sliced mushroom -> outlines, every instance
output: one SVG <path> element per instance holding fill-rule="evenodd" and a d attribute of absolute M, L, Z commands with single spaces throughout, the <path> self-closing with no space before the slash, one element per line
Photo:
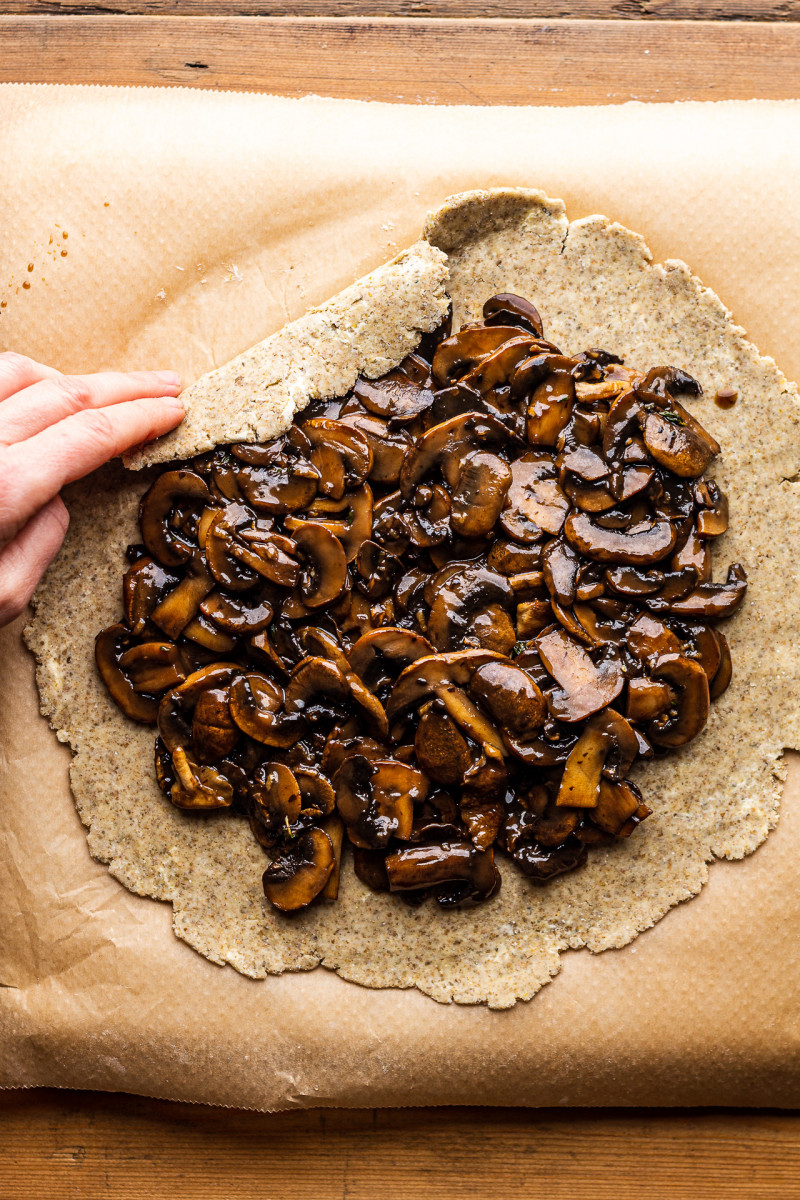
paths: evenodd
<path fill-rule="evenodd" d="M 646 603 L 654 612 L 664 612 L 678 616 L 707 619 L 721 619 L 729 617 L 737 610 L 744 598 L 747 588 L 747 579 L 741 564 L 734 564 L 729 567 L 726 584 L 716 584 L 709 582 L 701 584 L 684 598 L 679 600 L 662 600 L 657 597 L 649 598 Z"/>
<path fill-rule="evenodd" d="M 450 841 L 424 846 L 414 846 L 388 854 L 385 863 L 390 890 L 395 893 L 431 887 L 462 880 L 469 885 L 469 899 L 489 899 L 499 888 L 500 876 L 495 866 L 491 849 L 479 852 L 471 842 L 456 842 Z"/>
<path fill-rule="evenodd" d="M 305 564 L 299 580 L 300 590 L 304 604 L 309 608 L 317 608 L 330 604 L 342 595 L 348 583 L 347 564 L 344 551 L 338 539 L 322 525 L 315 522 L 301 522 L 293 529 L 293 537 L 298 552 Z"/>
<path fill-rule="evenodd" d="M 136 561 L 125 574 L 123 581 L 123 601 L 126 621 L 131 632 L 138 636 L 143 634 L 153 611 L 164 598 L 166 594 L 178 584 L 178 575 L 165 569 L 151 557 L 143 556 Z"/>
<path fill-rule="evenodd" d="M 720 449 L 719 443 L 698 426 L 690 424 L 680 415 L 672 408 L 639 413 L 645 445 L 655 461 L 681 478 L 695 478 L 702 474 Z"/>
<path fill-rule="evenodd" d="M 488 757 L 503 758 L 507 751 L 501 735 L 463 691 L 477 668 L 499 657 L 490 652 L 481 650 L 469 650 L 420 658 L 403 671 L 395 684 L 386 707 L 388 719 L 394 721 L 407 710 L 433 697 L 438 697 L 451 717 L 468 735 L 481 744 Z"/>
<path fill-rule="evenodd" d="M 229 695 L 229 705 L 232 719 L 240 730 L 255 741 L 265 745 L 281 748 L 288 748 L 297 742 L 305 730 L 301 716 L 281 713 L 284 696 L 283 689 L 269 677 L 257 672 L 250 671 L 233 681 Z"/>
<path fill-rule="evenodd" d="M 485 323 L 490 326 L 503 325 L 515 325 L 527 329 L 537 337 L 541 337 L 543 333 L 542 320 L 535 306 L 524 298 L 511 293 L 498 293 L 485 302 L 482 309 Z"/>
<path fill-rule="evenodd" d="M 304 422 L 303 430 L 312 445 L 311 464 L 319 470 L 320 479 L 318 487 L 321 494 L 337 500 L 342 498 L 346 489 L 350 490 L 360 485 L 368 477 L 372 464 L 372 452 L 365 436 L 360 431 L 337 420 L 318 418 Z"/>
<path fill-rule="evenodd" d="M 200 763 L 209 764 L 217 762 L 231 752 L 239 740 L 240 732 L 231 715 L 228 702 L 229 692 L 229 684 L 213 688 L 205 688 L 199 695 L 194 706 L 192 724 L 192 746 L 195 756 Z"/>
<path fill-rule="evenodd" d="M 176 508 L 198 509 L 204 507 L 211 498 L 207 484 L 200 475 L 185 468 L 166 472 L 158 477 L 141 500 L 139 514 L 139 521 L 143 540 L 150 554 L 164 566 L 180 566 L 191 557 L 193 550 L 192 542 L 181 535 L 170 519 Z"/>
<path fill-rule="evenodd" d="M 546 534 L 555 536 L 560 533 L 571 504 L 557 481 L 555 463 L 549 455 L 535 451 L 524 455 L 513 463 L 511 469 L 511 483 L 508 489 L 504 509 L 500 516 L 500 525 L 509 536 L 523 543 L 536 542 Z"/>
<path fill-rule="evenodd" d="M 705 539 L 716 537 L 727 531 L 729 519 L 729 509 L 727 497 L 721 491 L 715 481 L 700 481 L 695 489 L 696 500 L 701 509 L 697 518 L 697 533 L 700 538 Z"/>
<path fill-rule="evenodd" d="M 555 718 L 566 723 L 581 721 L 612 703 L 620 693 L 624 684 L 624 677 L 617 663 L 608 658 L 595 665 L 586 650 L 560 627 L 539 635 L 535 643 L 542 661 L 559 687 L 545 692 L 548 707 Z"/>
<path fill-rule="evenodd" d="M 607 708 L 590 719 L 567 760 L 556 800 L 556 805 L 574 808 L 593 808 L 597 805 L 601 776 L 604 772 L 615 778 L 622 778 L 630 768 L 638 750 L 638 743 L 629 722 L 613 709 Z"/>
<path fill-rule="evenodd" d="M 547 711 L 543 695 L 530 676 L 523 670 L 506 662 L 495 660 L 479 666 L 472 675 L 468 685 L 469 694 L 485 709 L 500 728 L 516 736 L 531 736 L 538 732 L 544 723 Z"/>
<path fill-rule="evenodd" d="M 488 850 L 494 844 L 506 814 L 505 805 L 500 801 L 491 799 L 482 794 L 473 792 L 466 788 L 462 790 L 459 812 L 469 837 L 475 847 L 482 851 Z"/>
<path fill-rule="evenodd" d="M 359 754 L 346 759 L 335 775 L 333 781 L 338 811 L 347 828 L 348 835 L 358 846 L 376 848 L 386 847 L 392 837 L 405 842 L 410 836 L 413 823 L 414 801 L 425 797 L 428 785 L 422 773 L 394 759 L 371 761 Z"/>
<path fill-rule="evenodd" d="M 263 872 L 263 888 L 266 897 L 275 907 L 284 912 L 292 912 L 306 907 L 322 892 L 334 870 L 335 856 L 331 840 L 323 829 L 315 827 L 300 835 L 296 841 L 284 849 L 281 855 Z"/>
<path fill-rule="evenodd" d="M 434 382 L 438 388 L 442 388 L 456 383 L 484 358 L 506 342 L 519 337 L 519 327 L 497 325 L 487 326 L 466 326 L 456 334 L 444 340 L 438 347 L 432 361 L 432 373 Z"/>
<path fill-rule="evenodd" d="M 120 654 L 117 660 L 118 665 L 130 682 L 136 693 L 154 695 L 174 687 L 185 680 L 186 674 L 181 663 L 179 651 L 173 642 L 153 642 L 135 644 Z"/>
<path fill-rule="evenodd" d="M 547 543 L 542 552 L 543 580 L 551 596 L 561 605 L 568 606 L 575 600 L 580 559 L 576 551 L 562 536 Z"/>
<path fill-rule="evenodd" d="M 574 380 L 570 371 L 555 370 L 536 387 L 528 404 L 526 433 L 529 444 L 536 446 L 555 446 L 559 435 L 567 424 L 570 418 L 575 397 Z"/>
<path fill-rule="evenodd" d="M 483 451 L 476 451 L 466 456 L 456 488 L 453 493 L 449 524 L 457 535 L 467 538 L 482 538 L 490 533 L 503 506 L 512 480 L 512 471 L 504 461 L 497 456 Z"/>
<path fill-rule="evenodd" d="M 732 660 L 729 645 L 725 636 L 716 630 L 716 635 L 719 643 L 721 654 L 720 664 L 710 683 L 710 700 L 717 700 L 729 686 L 732 678 Z"/>
<path fill-rule="evenodd" d="M 160 602 L 150 614 L 150 620 L 164 632 L 171 640 L 177 640 L 183 630 L 197 613 L 203 600 L 215 587 L 215 579 L 208 570 L 199 551 L 195 551 L 190 561 L 186 575 Z"/>
<path fill-rule="evenodd" d="M 626 713 L 627 721 L 644 723 L 662 714 L 671 706 L 673 698 L 672 692 L 668 685 L 657 680 L 637 677 L 629 680 Z"/>
<path fill-rule="evenodd" d="M 672 551 L 677 539 L 676 531 L 669 520 L 653 520 L 643 528 L 634 527 L 630 532 L 602 527 L 584 512 L 573 512 L 567 518 L 564 525 L 564 532 L 568 540 L 578 551 L 594 561 L 635 565 L 649 565 L 660 561 Z"/>
<path fill-rule="evenodd" d="M 278 762 L 267 762 L 259 765 L 254 774 L 249 789 L 253 803 L 252 816 L 255 834 L 266 847 L 274 846 L 277 834 L 289 832 L 299 819 L 302 805 L 300 787 L 294 773 L 285 765 Z"/>
<path fill-rule="evenodd" d="M 198 766 L 187 754 L 183 747 L 177 747 L 172 752 L 172 763 L 177 779 L 170 791 L 170 799 L 175 806 L 182 809 L 198 811 L 209 811 L 230 808 L 233 802 L 233 789 L 229 781 L 217 770 L 209 766 Z"/>
<path fill-rule="evenodd" d="M 707 721 L 710 701 L 708 679 L 702 665 L 679 654 L 664 654 L 653 663 L 652 672 L 654 678 L 667 680 L 676 696 L 674 704 L 667 713 L 653 721 L 647 731 L 649 739 L 661 747 L 676 748 L 685 745 L 700 733 Z"/>
<path fill-rule="evenodd" d="M 273 619 L 273 607 L 264 592 L 251 599 L 245 600 L 240 596 L 233 598 L 215 590 L 200 603 L 200 612 L 222 630 L 240 636 L 252 636 L 267 628 Z"/>
<path fill-rule="evenodd" d="M 613 781 L 601 777 L 596 805 L 590 813 L 592 822 L 605 832 L 618 837 L 624 826 L 639 810 L 641 803 L 641 794 L 636 786 L 628 780 Z"/>
<path fill-rule="evenodd" d="M 105 685 L 115 702 L 128 717 L 140 723 L 155 724 L 157 716 L 159 701 L 153 697 L 144 696 L 138 692 L 130 678 L 122 668 L 119 661 L 125 647 L 129 646 L 132 639 L 130 631 L 121 623 L 109 627 L 97 635 L 95 642 L 95 658 L 96 664 Z"/>
<path fill-rule="evenodd" d="M 511 438 L 510 431 L 498 418 L 477 412 L 469 412 L 434 427 L 419 439 L 406 455 L 400 475 L 400 490 L 406 499 L 412 499 L 415 489 L 431 471 L 438 469 L 451 489 L 457 486 L 465 457 L 471 452 L 482 449 L 505 446 Z"/>
<path fill-rule="evenodd" d="M 429 588 L 430 608 L 426 631 L 428 638 L 437 650 L 445 651 L 462 642 L 470 633 L 474 614 L 495 602 L 510 607 L 514 600 L 514 594 L 507 578 L 489 570 L 479 564 L 453 564 L 436 575 Z"/>
<path fill-rule="evenodd" d="M 461 783 L 471 764 L 472 756 L 466 740 L 456 725 L 443 709 L 432 707 L 420 717 L 415 736 L 415 748 L 417 761 L 425 773 L 436 782 L 446 785 L 453 785 Z"/>

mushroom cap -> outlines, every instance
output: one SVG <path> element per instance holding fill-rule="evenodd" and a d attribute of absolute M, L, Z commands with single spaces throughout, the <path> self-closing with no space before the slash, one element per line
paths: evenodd
<path fill-rule="evenodd" d="M 125 625 L 115 624 L 100 632 L 95 639 L 95 661 L 102 679 L 111 696 L 124 713 L 133 720 L 145 724 L 155 724 L 160 703 L 156 698 L 139 694 L 129 677 L 122 668 L 119 661 L 122 651 L 121 646 L 129 644 L 132 639 L 131 633 Z"/>
<path fill-rule="evenodd" d="M 512 472 L 507 463 L 496 455 L 483 451 L 472 451 L 465 459 L 458 483 L 453 493 L 450 515 L 450 524 L 453 531 L 461 537 L 478 538 L 488 535 L 492 530 L 505 501 L 512 479 Z"/>
<path fill-rule="evenodd" d="M 189 559 L 193 551 L 192 543 L 179 532 L 169 520 L 174 509 L 179 506 L 193 508 L 203 507 L 211 498 L 208 486 L 203 478 L 195 472 L 185 469 L 169 470 L 157 477 L 140 502 L 139 522 L 143 540 L 150 554 L 164 566 L 180 566 Z"/>
<path fill-rule="evenodd" d="M 524 455 L 513 463 L 511 469 L 511 482 L 506 495 L 505 506 L 500 516 L 500 525 L 508 536 L 525 543 L 539 541 L 546 533 L 556 537 L 561 531 L 571 503 L 563 492 L 556 478 L 556 467 L 551 455 L 537 451 L 533 451 Z"/>
<path fill-rule="evenodd" d="M 665 715 L 657 718 L 648 726 L 647 734 L 651 741 L 664 748 L 676 748 L 686 744 L 700 733 L 707 721 L 710 701 L 708 678 L 701 664 L 680 654 L 664 654 L 657 659 L 652 668 L 653 678 L 666 680 L 677 694 L 674 707 Z"/>
<path fill-rule="evenodd" d="M 571 512 L 564 524 L 564 532 L 568 541 L 581 553 L 594 561 L 635 565 L 650 565 L 660 561 L 672 552 L 677 540 L 676 530 L 668 519 L 653 519 L 643 528 L 634 527 L 631 532 L 603 527 L 584 512 Z"/>
<path fill-rule="evenodd" d="M 449 487 L 453 488 L 457 486 L 464 459 L 469 452 L 489 446 L 503 447 L 510 441 L 512 436 L 508 428 L 496 417 L 478 412 L 467 412 L 433 427 L 424 434 L 406 454 L 400 474 L 400 490 L 407 500 L 412 499 L 415 489 L 428 473 L 438 468 Z"/>
<path fill-rule="evenodd" d="M 300 577 L 300 590 L 304 604 L 310 608 L 323 607 L 338 599 L 344 592 L 348 582 L 347 563 L 342 545 L 336 536 L 322 524 L 308 521 L 300 523 L 293 531 L 294 542 L 306 565 Z"/>
<path fill-rule="evenodd" d="M 267 867 L 262 878 L 264 893 L 273 906 L 284 912 L 292 912 L 306 907 L 321 893 L 334 870 L 335 858 L 333 847 L 328 834 L 320 827 L 313 827 L 300 835 L 296 842 L 285 848 L 280 856 Z"/>
<path fill-rule="evenodd" d="M 550 711 L 555 718 L 566 723 L 574 723 L 590 716 L 612 703 L 621 692 L 625 679 L 619 664 L 611 659 L 606 659 L 595 665 L 586 650 L 560 627 L 539 635 L 535 643 L 542 662 L 559 687 L 548 691 L 545 695 Z"/>

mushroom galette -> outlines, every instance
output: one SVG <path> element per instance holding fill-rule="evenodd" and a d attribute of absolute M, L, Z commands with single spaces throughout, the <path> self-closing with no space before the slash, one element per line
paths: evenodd
<path fill-rule="evenodd" d="M 584 865 L 591 847 L 630 836 L 651 811 L 629 775 L 635 761 L 679 749 L 697 736 L 731 677 L 731 656 L 716 623 L 739 607 L 747 586 L 743 568 L 733 565 L 725 583 L 712 583 L 710 541 L 727 530 L 727 499 L 706 473 L 720 446 L 683 405 L 702 390 L 694 378 L 671 365 L 642 371 L 597 348 L 569 357 L 545 338 L 539 314 L 529 301 L 503 292 L 484 303 L 483 320 L 451 333 L 449 319 L 394 370 L 377 380 L 360 379 L 343 399 L 311 402 L 283 435 L 266 443 L 226 445 L 160 474 L 140 503 L 141 544 L 132 545 L 123 586 L 124 620 L 97 636 L 96 662 L 112 697 L 130 718 L 159 727 L 155 748 L 158 785 L 181 810 L 243 813 L 271 860 L 262 877 L 265 894 L 276 908 L 289 912 L 337 895 L 342 851 L 349 844 L 360 880 L 416 904 L 431 895 L 444 907 L 491 898 L 500 885 L 496 848 L 537 885 Z"/>

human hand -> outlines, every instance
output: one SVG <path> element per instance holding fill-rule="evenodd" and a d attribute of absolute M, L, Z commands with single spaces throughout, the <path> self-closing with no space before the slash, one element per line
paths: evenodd
<path fill-rule="evenodd" d="M 69 521 L 67 510 L 58 493 L 64 485 L 85 475 L 121 453 L 174 428 L 184 416 L 184 407 L 178 396 L 181 381 L 175 372 L 154 371 L 68 376 L 16 353 L 0 353 L 0 628 L 23 612 L 38 582 L 63 541 Z"/>

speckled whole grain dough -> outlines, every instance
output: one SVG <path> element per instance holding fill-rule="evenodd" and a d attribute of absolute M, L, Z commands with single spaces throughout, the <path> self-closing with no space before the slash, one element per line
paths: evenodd
<path fill-rule="evenodd" d="M 702 381 L 706 394 L 692 408 L 723 445 L 713 473 L 730 497 L 731 527 L 715 547 L 715 579 L 736 559 L 745 565 L 751 582 L 744 608 L 725 626 L 734 659 L 734 683 L 713 708 L 706 730 L 687 748 L 635 772 L 653 813 L 629 841 L 592 851 L 587 868 L 538 890 L 508 863 L 503 864 L 503 888 L 495 900 L 471 910 L 445 912 L 430 903 L 415 909 L 366 889 L 346 866 L 338 904 L 310 909 L 288 922 L 269 907 L 260 889 L 264 857 L 243 820 L 220 815 L 199 819 L 176 810 L 157 788 L 153 770 L 153 733 L 127 721 L 108 698 L 93 669 L 93 633 L 119 617 L 124 546 L 137 538 L 136 504 L 150 480 L 113 466 L 72 490 L 70 537 L 36 596 L 36 616 L 26 636 L 37 657 L 42 710 L 75 752 L 71 783 L 92 851 L 128 889 L 173 903 L 175 933 L 207 957 L 253 977 L 324 965 L 347 979 L 372 987 L 416 987 L 438 1001 L 485 1002 L 498 1009 L 534 995 L 559 969 L 559 953 L 566 948 L 621 948 L 704 885 L 713 858 L 740 858 L 758 847 L 778 818 L 782 747 L 800 748 L 800 640 L 797 636 L 798 559 L 800 424 L 797 389 L 747 341 L 721 302 L 677 260 L 654 265 L 642 238 L 598 215 L 568 224 L 563 205 L 531 191 L 494 191 L 455 196 L 427 221 L 425 239 L 446 253 L 456 323 L 479 317 L 482 300 L 501 289 L 531 297 L 544 316 L 547 335 L 569 353 L 600 345 L 641 367 L 665 363 L 683 366 Z M 402 286 L 426 295 L 372 294 L 372 311 L 361 310 L 389 358 L 336 339 L 327 319 L 332 309 L 316 310 L 331 392 L 342 392 L 356 370 L 384 371 L 408 349 L 407 329 L 396 341 L 393 323 L 398 310 L 434 312 L 440 286 L 434 274 L 407 277 Z M 232 436 L 223 393 L 206 393 L 200 381 L 192 421 L 204 441 L 183 434 L 146 453 L 151 460 L 200 448 Z M 293 400 L 291 408 L 271 409 L 266 425 L 251 411 L 248 434 L 274 433 L 305 400 L 289 339 L 283 377 L 272 386 Z M 722 387 L 739 391 L 736 407 L 724 412 L 709 399 Z M 227 367 L 210 379 L 230 377 Z"/>
<path fill-rule="evenodd" d="M 424 239 L 348 288 L 221 367 L 201 377 L 182 393 L 187 415 L 177 430 L 125 457 L 125 466 L 135 469 L 203 452 L 220 443 L 268 440 L 283 431 L 310 399 L 347 393 L 360 373 L 376 378 L 398 364 L 418 343 L 421 333 L 437 327 L 448 307 L 446 255 Z"/>

